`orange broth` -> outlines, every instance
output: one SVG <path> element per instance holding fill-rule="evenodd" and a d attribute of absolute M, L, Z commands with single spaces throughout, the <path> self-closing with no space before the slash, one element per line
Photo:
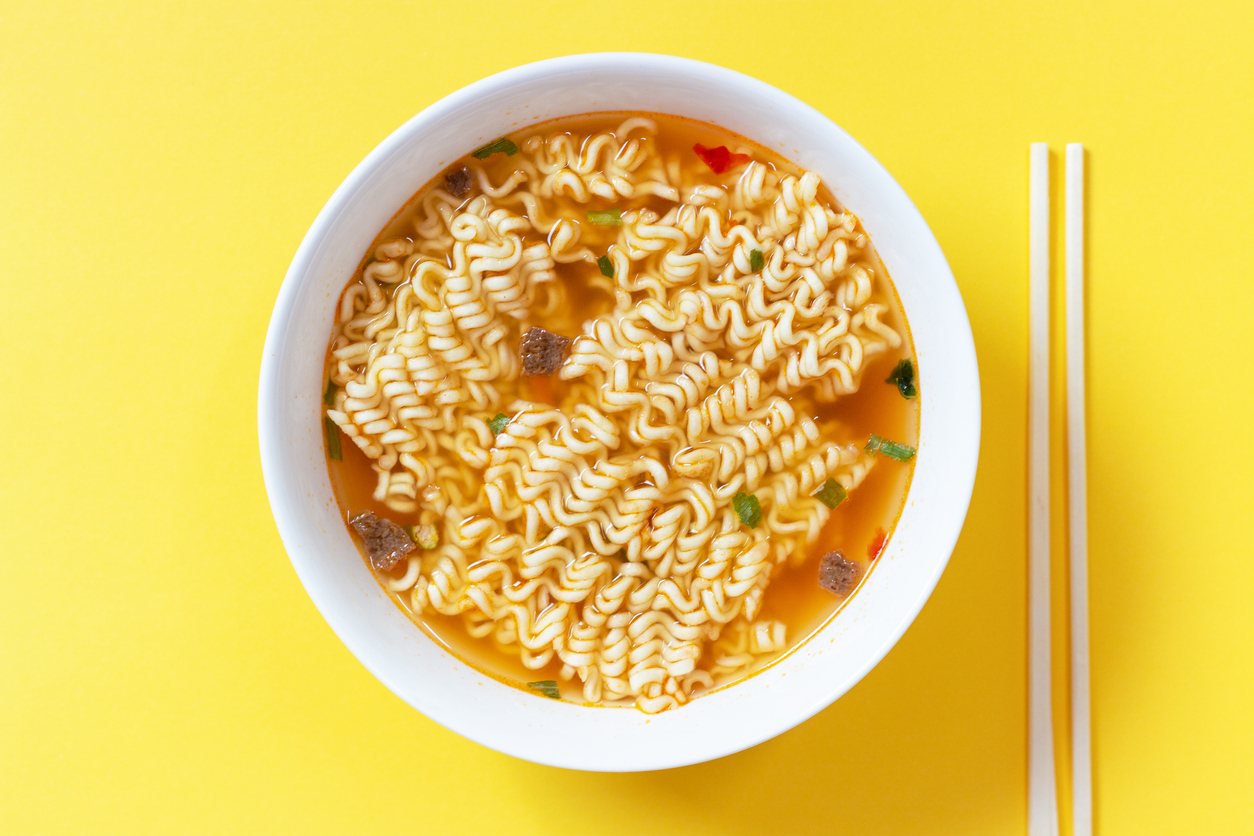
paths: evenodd
<path fill-rule="evenodd" d="M 837 549 L 863 569 L 860 586 L 874 565 L 867 552 L 881 530 L 890 535 L 904 505 L 914 465 L 881 455 L 862 483 L 835 510 L 808 552 L 773 570 L 759 618 L 781 620 L 787 627 L 788 649 L 751 670 L 713 682 L 716 689 L 740 681 L 791 652 L 830 619 L 857 591 L 841 600 L 817 584 L 819 561 L 826 552 Z M 865 441 L 872 433 L 915 448 L 919 432 L 919 398 L 905 400 L 894 385 L 884 382 L 900 359 L 915 359 L 910 334 L 897 294 L 881 262 L 868 245 L 869 260 L 874 269 L 878 296 L 890 309 L 884 320 L 902 336 L 903 346 L 866 363 L 858 391 L 824 407 L 815 418 L 838 419 L 856 440 Z M 419 628 L 456 657 L 485 674 L 519 688 L 538 680 L 558 680 L 563 698 L 582 703 L 579 680 L 560 682 L 561 661 L 556 658 L 540 669 L 525 668 L 514 648 L 499 648 L 491 638 L 475 638 L 466 631 L 460 617 L 411 611 L 408 593 L 387 593 Z M 692 151 L 693 144 L 751 148 L 756 159 L 784 172 L 797 173 L 801 170 L 770 150 L 723 129 L 679 117 L 653 114 L 602 113 L 560 119 L 518 131 L 517 140 L 538 132 L 567 131 L 577 136 L 612 130 L 630 115 L 642 115 L 657 121 L 656 147 L 665 157 L 676 156 L 695 167 L 705 166 Z M 368 458 L 347 437 L 341 437 L 342 461 L 328 460 L 331 481 L 345 518 L 366 510 L 403 524 L 412 521 L 373 499 L 376 480 Z M 543 324 L 558 333 L 581 334 L 583 321 L 613 309 L 611 296 L 589 286 L 590 266 L 578 262 L 555 265 L 559 280 L 566 285 L 570 305 Z M 443 171 L 409 200 L 377 237 L 349 284 L 357 281 L 379 242 L 409 235 L 423 194 L 445 176 Z M 540 402 L 554 403 L 553 393 L 565 384 L 556 378 L 520 378 L 517 396 Z M 618 228 L 586 225 L 581 244 L 601 252 L 616 239 Z M 499 154 L 481 163 L 494 183 L 503 181 L 514 168 L 509 157 Z M 650 207 L 663 214 L 674 204 L 659 197 L 614 201 L 624 209 Z M 610 208 L 610 203 L 596 198 L 586 206 L 591 210 Z M 822 195 L 827 206 L 841 208 L 826 187 Z M 405 572 L 404 560 L 393 570 L 397 578 Z"/>

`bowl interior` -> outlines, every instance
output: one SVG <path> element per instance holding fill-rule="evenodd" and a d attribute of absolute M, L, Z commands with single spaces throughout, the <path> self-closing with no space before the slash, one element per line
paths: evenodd
<path fill-rule="evenodd" d="M 773 87 L 722 68 L 683 59 L 637 54 L 601 54 L 558 59 L 521 67 L 481 81 L 435 104 L 401 127 L 368 156 L 333 195 L 305 238 L 283 283 L 265 344 L 259 399 L 260 444 L 267 489 L 279 530 L 297 573 L 319 610 L 355 656 L 393 692 L 430 718 L 491 748 L 536 762 L 580 769 L 635 771 L 696 763 L 745 748 L 790 728 L 838 698 L 876 664 L 910 624 L 937 582 L 956 541 L 970 498 L 978 450 L 979 394 L 973 342 L 960 295 L 940 248 L 910 199 L 871 155 L 823 115 Z M 321 399 L 322 364 L 339 294 L 375 235 L 412 194 L 466 150 L 548 119 L 587 112 L 628 110 L 671 113 L 717 124 L 745 135 L 819 174 L 842 202 L 861 218 L 897 287 L 915 341 L 920 381 L 921 432 L 916 468 L 903 514 L 877 568 L 836 618 L 787 657 L 740 684 L 701 697 L 682 708 L 649 717 L 636 710 L 585 707 L 533 696 L 502 684 L 454 659 L 418 630 L 384 594 L 350 540 L 329 483 L 322 442 Z"/>

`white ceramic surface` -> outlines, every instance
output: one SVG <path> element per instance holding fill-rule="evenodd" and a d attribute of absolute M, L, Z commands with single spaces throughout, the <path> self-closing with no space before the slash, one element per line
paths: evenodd
<path fill-rule="evenodd" d="M 298 576 L 323 616 L 352 653 L 395 694 L 441 725 L 486 746 L 530 761 L 578 769 L 624 771 L 665 768 L 699 762 L 744 749 L 793 727 L 840 697 L 884 656 L 915 618 L 943 571 L 963 524 L 975 478 L 980 418 L 978 375 L 971 331 L 955 281 L 932 233 L 904 191 L 870 154 L 825 116 L 774 87 L 729 70 L 691 60 L 644 54 L 591 54 L 550 60 L 509 70 L 466 87 L 427 108 L 388 137 L 353 171 L 326 204 L 303 241 L 281 286 L 265 344 L 259 392 L 259 437 L 265 481 L 278 529 Z M 820 175 L 844 204 L 860 217 L 897 286 L 915 341 L 921 390 L 921 435 L 916 468 L 905 510 L 875 571 L 841 613 L 791 655 L 741 684 L 698 698 L 685 707 L 650 717 L 634 709 L 585 707 L 524 693 L 476 672 L 431 642 L 386 597 L 350 540 L 331 490 L 323 453 L 321 407 L 323 361 L 338 295 L 376 234 L 413 193 L 448 164 L 483 143 L 553 117 L 608 110 L 633 110 L 677 114 L 720 125 L 758 141 Z"/>

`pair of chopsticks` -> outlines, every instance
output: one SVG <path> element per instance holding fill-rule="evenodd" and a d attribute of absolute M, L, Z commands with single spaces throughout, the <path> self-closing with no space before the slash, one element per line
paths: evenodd
<path fill-rule="evenodd" d="M 1059 826 L 1051 702 L 1050 607 L 1049 352 L 1050 328 L 1050 161 L 1048 144 L 1036 143 L 1030 147 L 1029 216 L 1029 760 L 1028 836 L 1058 836 Z M 1085 403 L 1083 145 L 1070 143 L 1066 148 L 1065 239 L 1065 306 L 1071 634 L 1073 833 L 1077 836 L 1092 836 L 1092 800 L 1088 601 Z"/>

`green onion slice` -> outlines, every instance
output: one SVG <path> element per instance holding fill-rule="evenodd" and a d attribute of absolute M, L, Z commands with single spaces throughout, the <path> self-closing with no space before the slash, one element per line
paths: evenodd
<path fill-rule="evenodd" d="M 434 525 L 411 525 L 405 526 L 406 531 L 417 546 L 425 550 L 435 549 L 439 543 L 439 531 Z"/>
<path fill-rule="evenodd" d="M 329 379 L 324 393 L 324 403 L 328 405 L 333 405 L 336 392 L 338 391 L 338 385 L 332 380 Z"/>
<path fill-rule="evenodd" d="M 614 278 L 614 268 L 607 254 L 597 258 L 597 263 L 600 269 L 600 271 L 606 278 Z"/>
<path fill-rule="evenodd" d="M 497 153 L 505 153 L 508 157 L 518 153 L 518 147 L 513 141 L 506 137 L 502 137 L 472 152 L 472 154 L 476 159 L 483 160 Z"/>
<path fill-rule="evenodd" d="M 819 489 L 812 496 L 817 499 L 829 508 L 834 509 L 847 498 L 847 491 L 833 478 L 828 478 Z"/>
<path fill-rule="evenodd" d="M 750 252 L 750 262 L 751 270 L 756 273 L 762 271 L 764 267 L 764 257 L 762 251 L 753 248 Z"/>
<path fill-rule="evenodd" d="M 890 458 L 900 461 L 908 461 L 916 455 L 916 449 L 910 446 L 894 442 L 883 438 L 875 434 L 871 434 L 870 438 L 864 450 L 872 455 L 881 453 Z"/>
<path fill-rule="evenodd" d="M 733 498 L 733 507 L 742 523 L 750 528 L 754 528 L 761 522 L 762 514 L 759 501 L 755 495 L 738 492 Z"/>
<path fill-rule="evenodd" d="M 620 226 L 621 222 L 622 208 L 615 208 L 610 210 L 600 211 L 587 211 L 587 218 L 589 222 L 596 225 L 611 226 Z"/>
<path fill-rule="evenodd" d="M 505 428 L 509 422 L 509 418 L 504 413 L 499 413 L 487 421 L 488 426 L 494 434 L 499 435 Z"/>
<path fill-rule="evenodd" d="M 896 386 L 903 397 L 909 400 L 917 396 L 917 390 L 913 365 L 911 360 L 907 358 L 900 361 L 885 382 Z"/>
<path fill-rule="evenodd" d="M 324 420 L 327 438 L 327 446 L 328 456 L 331 460 L 342 461 L 342 451 L 338 425 L 329 417 L 325 417 Z"/>
<path fill-rule="evenodd" d="M 551 699 L 560 700 L 560 692 L 556 681 L 551 680 L 528 682 L 527 687 L 538 692 L 544 696 Z"/>

